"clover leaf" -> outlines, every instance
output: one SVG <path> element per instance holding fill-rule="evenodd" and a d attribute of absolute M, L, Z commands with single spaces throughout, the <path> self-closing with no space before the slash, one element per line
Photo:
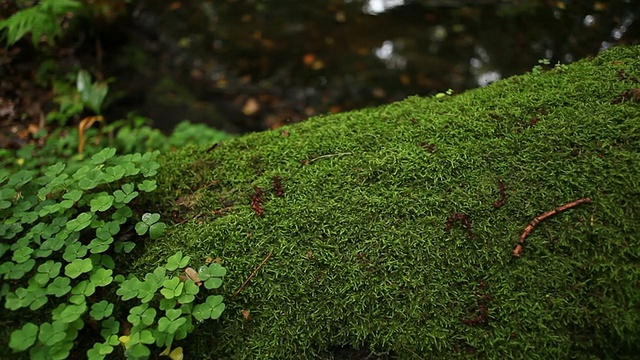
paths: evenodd
<path fill-rule="evenodd" d="M 139 343 L 132 346 L 125 351 L 125 356 L 126 356 L 128 360 L 129 358 L 134 359 L 145 359 L 149 357 L 151 353 L 150 349 L 146 346 L 140 343 Z"/>
<path fill-rule="evenodd" d="M 210 289 L 215 289 L 221 286 L 222 282 L 220 278 L 226 274 L 226 269 L 218 263 L 213 263 L 208 266 L 201 266 L 198 271 L 198 274 L 200 278 L 204 283 L 205 288 Z"/>
<path fill-rule="evenodd" d="M 90 296 L 94 294 L 95 292 L 95 285 L 91 282 L 87 280 L 83 280 L 74 286 L 72 290 L 71 289 L 71 294 L 75 295 Z"/>
<path fill-rule="evenodd" d="M 121 166 L 117 165 L 115 166 L 109 167 L 105 169 L 105 181 L 109 182 L 113 182 L 118 180 L 125 176 L 125 169 Z"/>
<path fill-rule="evenodd" d="M 182 296 L 177 300 L 181 304 L 185 304 L 193 302 L 195 298 L 195 295 L 199 292 L 199 288 L 193 281 L 189 280 L 188 280 L 184 282 L 184 292 Z"/>
<path fill-rule="evenodd" d="M 90 312 L 90 316 L 96 320 L 100 321 L 101 320 L 108 317 L 112 314 L 115 305 L 105 300 L 101 301 L 93 304 Z"/>
<path fill-rule="evenodd" d="M 90 170 L 83 175 L 78 181 L 78 186 L 83 190 L 89 190 L 95 188 L 103 182 L 105 176 L 103 172 L 97 168 L 93 168 L 95 169 Z M 75 173 L 74 176 L 75 178 Z"/>
<path fill-rule="evenodd" d="M 201 304 L 197 304 L 193 309 L 192 315 L 196 320 L 201 321 L 208 319 L 216 319 L 220 317 L 225 308 L 225 304 L 223 302 L 223 297 L 220 295 L 211 295 L 207 297 L 206 302 Z"/>
<path fill-rule="evenodd" d="M 179 277 L 175 277 L 167 280 L 163 283 L 163 289 L 159 292 L 167 299 L 172 299 L 180 296 L 182 293 L 184 287 L 184 283 L 180 281 Z"/>
<path fill-rule="evenodd" d="M 134 191 L 134 187 L 133 184 L 127 183 L 122 186 L 122 190 L 116 190 L 114 193 L 115 200 L 117 203 L 121 203 L 125 204 L 128 203 L 140 194 L 136 191 Z"/>
<path fill-rule="evenodd" d="M 112 336 L 117 334 L 119 332 L 120 328 L 120 322 L 118 321 L 113 317 L 109 317 L 102 321 L 102 329 L 100 333 L 101 336 L 105 339 L 109 340 Z M 119 344 L 116 342 L 115 345 Z M 117 335 L 116 337 L 116 341 L 117 341 Z"/>
<path fill-rule="evenodd" d="M 116 152 L 116 148 L 104 148 L 99 152 L 92 156 L 90 162 L 95 165 L 98 165 L 103 163 L 114 156 Z"/>
<path fill-rule="evenodd" d="M 93 214 L 89 212 L 85 212 L 80 214 L 74 219 L 69 221 L 66 225 L 66 229 L 69 231 L 80 231 L 89 226 L 93 218 Z"/>
<path fill-rule="evenodd" d="M 105 192 L 101 192 L 94 197 L 90 202 L 91 212 L 98 212 L 98 211 L 102 212 L 108 210 L 113 204 L 114 196 L 110 195 Z"/>
<path fill-rule="evenodd" d="M 157 188 L 157 185 L 155 180 L 144 180 L 143 183 L 139 184 L 138 185 L 138 189 L 141 191 L 147 192 L 151 192 Z"/>
<path fill-rule="evenodd" d="M 93 269 L 93 265 L 91 259 L 75 259 L 69 264 L 65 266 L 65 275 L 73 279 L 77 278 L 81 274 L 91 271 Z"/>
<path fill-rule="evenodd" d="M 65 261 L 71 262 L 78 258 L 85 256 L 87 252 L 88 247 L 78 242 L 73 242 L 68 244 L 62 256 Z"/>
<path fill-rule="evenodd" d="M 56 278 L 60 272 L 61 266 L 62 264 L 58 262 L 54 262 L 53 260 L 49 260 L 39 266 L 37 270 L 37 273 L 34 278 L 37 284 L 44 285 L 50 280 L 48 279 Z"/>
<path fill-rule="evenodd" d="M 70 200 L 74 202 L 77 202 L 82 197 L 83 193 L 81 190 L 76 189 L 74 190 L 68 190 L 62 197 L 63 199 Z"/>
<path fill-rule="evenodd" d="M 144 235 L 148 230 L 151 239 L 156 239 L 160 237 L 164 232 L 166 228 L 166 224 L 162 222 L 158 222 L 160 218 L 160 215 L 156 213 L 153 214 L 149 213 L 145 213 L 142 217 L 142 221 L 138 222 L 135 227 L 136 231 L 139 235 Z"/>
<path fill-rule="evenodd" d="M 95 343 L 92 348 L 87 351 L 87 360 L 103 360 L 107 355 L 112 353 L 115 347 L 106 343 Z"/>
<path fill-rule="evenodd" d="M 22 263 L 30 259 L 31 255 L 34 251 L 35 250 L 26 246 L 20 248 L 13 252 L 12 260 L 16 262 L 17 263 Z"/>
<path fill-rule="evenodd" d="M 120 286 L 116 292 L 116 294 L 121 296 L 124 301 L 131 299 L 137 296 L 139 291 L 139 287 L 141 283 L 135 276 L 131 278 L 126 280 L 120 284 Z"/>
<path fill-rule="evenodd" d="M 60 320 L 64 323 L 70 323 L 78 319 L 86 312 L 87 308 L 86 302 L 81 304 L 77 305 L 70 304 L 72 305 L 66 305 L 60 314 Z"/>
<path fill-rule="evenodd" d="M 182 251 L 178 251 L 173 255 L 169 257 L 167 263 L 167 267 L 166 265 L 167 270 L 172 271 L 177 270 L 175 269 L 186 267 L 191 257 L 187 256 L 183 257 L 182 255 Z"/>
<path fill-rule="evenodd" d="M 52 346 L 61 341 L 64 340 L 67 335 L 66 331 L 69 325 L 60 321 L 55 321 L 51 323 L 46 322 L 40 325 L 40 330 L 38 340 L 48 346 Z"/>
<path fill-rule="evenodd" d="M 21 187 L 33 179 L 34 174 L 35 176 L 35 171 L 26 170 L 22 170 L 10 176 L 9 181 L 7 184 L 7 187 L 12 188 L 19 188 Z"/>
<path fill-rule="evenodd" d="M 29 322 L 24 325 L 20 329 L 16 330 L 11 333 L 9 345 L 13 350 L 18 352 L 26 350 L 34 344 L 36 340 L 38 332 L 38 326 L 34 324 Z"/>
<path fill-rule="evenodd" d="M 10 279 L 16 280 L 20 279 L 30 271 L 35 265 L 35 259 L 30 259 L 24 262 L 12 265 L 7 274 L 5 275 Z M 9 262 L 8 262 L 7 264 L 13 264 Z"/>
<path fill-rule="evenodd" d="M 95 286 L 102 287 L 109 285 L 113 281 L 113 277 L 111 276 L 113 272 L 112 270 L 108 269 L 101 268 L 97 268 L 90 276 L 90 280 L 92 284 L 95 284 Z"/>
<path fill-rule="evenodd" d="M 53 295 L 57 297 L 61 297 L 71 291 L 71 286 L 69 286 L 71 280 L 66 277 L 56 277 L 53 282 L 49 284 L 46 290 L 48 295 Z"/>
<path fill-rule="evenodd" d="M 130 310 L 130 315 L 126 318 L 132 325 L 137 326 L 141 324 L 145 326 L 151 325 L 154 321 L 157 313 L 155 308 L 148 308 L 148 304 L 146 303 L 141 305 L 134 307 Z"/>
<path fill-rule="evenodd" d="M 171 309 L 166 311 L 166 316 L 159 319 L 158 322 L 158 331 L 165 332 L 170 334 L 174 334 L 180 326 L 186 323 L 187 319 L 184 317 L 180 317 L 182 311 L 178 309 Z"/>

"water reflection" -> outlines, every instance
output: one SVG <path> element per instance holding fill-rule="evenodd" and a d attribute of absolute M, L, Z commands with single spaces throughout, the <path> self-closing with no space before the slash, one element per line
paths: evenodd
<path fill-rule="evenodd" d="M 111 68 L 116 76 L 134 77 L 130 83 L 142 85 L 138 89 L 124 88 L 144 99 L 142 107 L 138 101 L 134 108 L 157 120 L 160 127 L 169 128 L 182 118 L 208 122 L 223 129 L 240 132 L 273 128 L 318 114 L 335 112 L 387 103 L 413 95 L 430 95 L 452 88 L 456 93 L 529 70 L 542 58 L 551 58 L 551 64 L 571 62 L 618 44 L 637 44 L 640 38 L 637 18 L 640 13 L 640 1 L 600 2 L 596 1 L 494 0 L 459 1 L 451 0 L 331 0 L 279 3 L 257 0 L 178 2 L 171 3 L 141 0 L 131 4 L 134 9 L 131 26 L 136 33 L 131 42 L 117 51 L 135 51 L 142 63 L 131 72 L 132 61 L 121 60 Z"/>

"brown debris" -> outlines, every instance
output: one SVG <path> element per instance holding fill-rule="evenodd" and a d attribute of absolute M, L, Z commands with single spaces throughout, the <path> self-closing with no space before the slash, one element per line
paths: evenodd
<path fill-rule="evenodd" d="M 466 230 L 467 237 L 470 239 L 476 239 L 475 235 L 472 231 L 472 227 L 470 218 L 467 214 L 455 212 L 448 217 L 445 226 L 445 231 L 449 232 L 453 226 L 455 221 L 459 221 L 464 229 Z"/>
<path fill-rule="evenodd" d="M 537 224 L 542 221 L 558 213 L 579 205 L 583 203 L 591 203 L 591 198 L 582 198 L 556 208 L 550 211 L 546 212 L 535 218 L 526 226 L 522 234 L 520 235 L 518 243 L 512 253 L 513 257 L 519 258 L 523 249 L 524 242 L 526 238 L 532 231 Z"/>
<path fill-rule="evenodd" d="M 629 101 L 632 100 L 635 102 L 640 102 L 640 88 L 636 88 L 634 89 L 628 90 L 620 93 L 613 99 L 610 102 L 611 105 L 619 104 L 625 101 Z"/>
<path fill-rule="evenodd" d="M 506 204 L 507 198 L 506 191 L 507 187 L 505 183 L 501 181 L 498 184 L 500 196 L 500 199 L 494 202 L 493 204 L 494 208 L 499 208 Z"/>
<path fill-rule="evenodd" d="M 436 147 L 435 144 L 431 143 L 428 144 L 424 143 L 419 143 L 418 145 L 424 149 L 428 152 L 430 153 L 434 152 Z"/>
<path fill-rule="evenodd" d="M 275 196 L 277 197 L 281 197 L 284 193 L 284 190 L 282 186 L 282 180 L 280 176 L 274 176 L 273 179 L 272 186 L 275 192 Z"/>
<path fill-rule="evenodd" d="M 261 216 L 262 215 L 264 211 L 262 207 L 262 201 L 263 191 L 262 189 L 258 187 L 254 187 L 255 191 L 255 192 L 251 197 L 251 208 L 255 211 L 257 216 Z"/>

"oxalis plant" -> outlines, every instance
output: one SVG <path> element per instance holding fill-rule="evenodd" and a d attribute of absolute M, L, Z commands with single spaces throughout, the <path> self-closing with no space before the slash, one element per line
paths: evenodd
<path fill-rule="evenodd" d="M 209 295 L 208 291 L 219 287 L 227 270 L 218 263 L 204 264 L 197 271 L 187 266 L 190 259 L 179 251 L 168 258 L 166 263 L 140 279 L 117 264 L 118 254 L 131 252 L 137 244 L 126 239 L 134 229 L 138 236 L 156 239 L 165 234 L 166 226 L 155 213 L 146 213 L 137 219 L 129 204 L 142 192 L 151 192 L 158 186 L 152 178 L 160 166 L 155 160 L 159 152 L 116 156 L 116 149 L 106 148 L 80 163 L 68 166 L 60 162 L 40 170 L 24 169 L 17 171 L 0 170 L 0 273 L 3 279 L 0 295 L 6 309 L 17 312 L 7 317 L 22 320 L 10 336 L 9 347 L 15 352 L 28 352 L 31 359 L 64 359 L 72 355 L 93 360 L 125 356 L 130 359 L 143 359 L 150 356 L 155 346 L 158 352 L 176 358 L 182 356 L 181 348 L 170 349 L 174 342 L 185 338 L 195 327 L 194 323 L 220 317 L 225 306 L 221 295 Z M 79 338 L 79 331 L 93 329 L 96 336 Z M 86 350 L 86 356 L 79 354 L 80 349 Z"/>

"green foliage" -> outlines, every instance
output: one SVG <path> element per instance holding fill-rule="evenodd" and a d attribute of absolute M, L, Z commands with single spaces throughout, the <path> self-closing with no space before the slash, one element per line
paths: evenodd
<path fill-rule="evenodd" d="M 0 278 L 12 281 L 3 286 L 2 298 L 5 308 L 17 312 L 38 311 L 43 321 L 38 325 L 28 321 L 11 333 L 9 347 L 15 352 L 28 351 L 31 358 L 67 358 L 73 349 L 79 331 L 88 320 L 102 325 L 101 339 L 87 339 L 97 341 L 86 354 L 91 359 L 101 359 L 120 350 L 118 337 L 123 320 L 113 315 L 129 312 L 128 319 L 134 326 L 126 342 L 125 356 L 135 359 L 150 356 L 152 343 L 162 347 L 184 338 L 194 328 L 190 313 L 200 289 L 191 279 L 186 282 L 167 273 L 186 266 L 190 258 L 179 251 L 168 259 L 168 267 L 158 267 L 141 281 L 130 275 L 126 267 L 118 263 L 121 254 L 131 252 L 137 243 L 125 239 L 128 231 L 124 225 L 128 222 L 133 224 L 139 236 L 149 235 L 152 239 L 159 239 L 167 229 L 157 213 L 145 213 L 136 224 L 132 207 L 140 192 L 151 192 L 157 188 L 156 182 L 150 179 L 160 167 L 156 161 L 159 151 L 120 155 L 112 148 L 90 150 L 85 158 L 53 163 L 54 155 L 34 157 L 35 149 L 23 150 L 0 173 Z M 130 308 L 124 302 L 112 301 L 118 295 L 124 300 L 138 299 L 141 305 Z M 171 291 L 173 303 L 162 302 L 166 291 Z M 45 146 L 38 151 L 45 155 L 49 149 Z"/>
<path fill-rule="evenodd" d="M 61 25 L 63 17 L 66 13 L 76 11 L 83 6 L 81 2 L 73 0 L 43 0 L 34 6 L 17 12 L 8 19 L 0 21 L 0 31 L 4 30 L 4 34 L 8 45 L 12 45 L 30 32 L 33 44 L 37 46 L 41 39 L 45 38 L 49 45 L 53 45 L 56 37 L 62 36 L 62 29 Z"/>

